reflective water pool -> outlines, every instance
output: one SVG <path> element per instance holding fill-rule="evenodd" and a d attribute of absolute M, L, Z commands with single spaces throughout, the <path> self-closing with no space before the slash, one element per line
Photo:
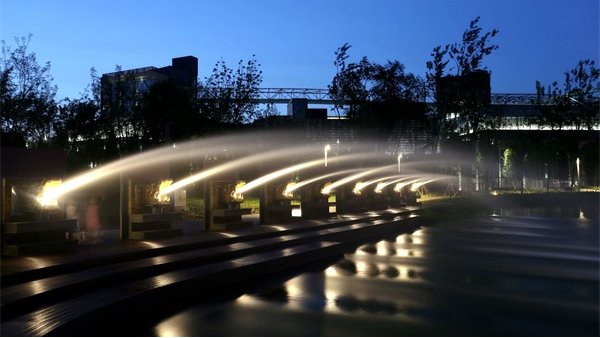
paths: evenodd
<path fill-rule="evenodd" d="M 493 215 L 485 217 L 445 222 L 377 242 L 363 245 L 334 262 L 327 262 L 245 286 L 229 295 L 208 295 L 139 323 L 120 335 L 165 336 L 499 336 L 599 336 L 599 245 L 598 219 Z"/>

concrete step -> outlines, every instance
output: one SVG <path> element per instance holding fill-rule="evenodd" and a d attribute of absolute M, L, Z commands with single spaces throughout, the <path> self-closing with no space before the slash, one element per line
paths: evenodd
<path fill-rule="evenodd" d="M 252 229 L 254 223 L 245 221 L 239 221 L 239 222 L 217 223 L 215 223 L 211 224 L 210 232 L 211 231 L 227 231 L 245 229 Z"/>
<path fill-rule="evenodd" d="M 90 266 L 86 269 L 11 286 L 3 286 L 1 296 L 3 319 L 11 318 L 24 313 L 50 304 L 58 299 L 68 298 L 91 290 L 109 287 L 146 276 L 157 275 L 189 267 L 235 259 L 252 254 L 314 242 L 325 241 L 339 241 L 342 248 L 350 252 L 359 244 L 372 238 L 380 238 L 390 234 L 398 233 L 402 228 L 409 229 L 416 226 L 414 217 L 398 217 L 397 220 L 383 223 L 371 222 L 359 223 L 338 227 L 291 234 L 285 236 L 269 237 L 225 245 L 216 246 L 157 256 L 132 261 L 118 262 L 110 265 Z M 42 292 L 39 287 L 41 284 L 45 285 Z"/>
<path fill-rule="evenodd" d="M 130 222 L 136 222 L 140 223 L 158 221 L 177 221 L 182 219 L 182 216 L 180 212 L 171 212 L 167 213 L 147 214 L 134 214 L 130 215 Z"/>
<path fill-rule="evenodd" d="M 3 247 L 3 254 L 9 256 L 26 256 L 64 252 L 74 251 L 78 245 L 78 241 L 65 239 L 64 240 L 60 240 L 41 242 L 17 244 L 5 244 Z"/>
<path fill-rule="evenodd" d="M 152 221 L 150 222 L 131 222 L 131 231 L 133 232 L 144 231 L 155 230 L 170 229 L 172 224 L 171 221 Z"/>
<path fill-rule="evenodd" d="M 270 274 L 324 259 L 342 253 L 342 244 L 327 242 L 313 242 L 302 245 L 252 254 L 230 261 L 219 262 L 190 268 L 134 281 L 96 290 L 57 302 L 43 309 L 45 315 L 41 317 L 33 312 L 6 321 L 3 311 L 2 336 L 20 336 L 29 335 L 33 336 L 56 335 L 61 336 L 73 329 L 86 327 L 89 332 L 94 332 L 94 327 L 117 324 L 126 322 L 147 311 L 193 297 L 201 293 L 212 293 L 224 290 L 228 287 Z"/>
<path fill-rule="evenodd" d="M 169 238 L 183 235 L 181 229 L 158 229 L 156 230 L 132 231 L 128 237 L 132 240 L 155 240 Z"/>
<path fill-rule="evenodd" d="M 73 272 L 94 267 L 136 260 L 151 257 L 199 249 L 244 242 L 260 239 L 270 238 L 305 233 L 320 230 L 332 229 L 362 222 L 369 222 L 389 219 L 402 215 L 406 216 L 419 209 L 395 209 L 389 213 L 348 215 L 316 220 L 305 220 L 300 223 L 279 227 L 270 231 L 257 231 L 253 228 L 231 230 L 235 236 L 230 236 L 190 242 L 183 242 L 178 244 L 162 245 L 146 249 L 137 249 L 133 251 L 123 252 L 108 250 L 103 254 L 92 257 L 74 257 L 78 259 L 68 259 L 56 260 L 48 263 L 44 266 L 33 269 L 12 272 L 2 271 L 0 287 L 5 287 Z M 260 224 L 257 228 L 263 227 Z"/>

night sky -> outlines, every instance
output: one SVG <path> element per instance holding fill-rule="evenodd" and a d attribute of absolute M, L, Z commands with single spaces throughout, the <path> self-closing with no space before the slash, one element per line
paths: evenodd
<path fill-rule="evenodd" d="M 33 35 L 28 51 L 36 53 L 38 63 L 52 62 L 51 74 L 58 89 L 57 99 L 78 98 L 90 80 L 90 68 L 95 67 L 99 75 L 114 71 L 117 64 L 127 69 L 151 66 L 159 67 L 170 66 L 171 58 L 192 55 L 199 59 L 199 78 L 209 77 L 216 62 L 222 60 L 231 68 L 236 68 L 239 60 L 250 60 L 254 54 L 263 72 L 263 87 L 302 88 L 326 88 L 335 74 L 334 51 L 345 43 L 352 45 L 347 62 L 357 62 L 364 56 L 376 64 L 395 59 L 406 66 L 406 71 L 424 78 L 426 71 L 426 64 L 434 47 L 459 42 L 473 19 L 480 16 L 479 26 L 486 32 L 498 29 L 500 33 L 490 41 L 500 47 L 484 59 L 483 66 L 492 72 L 491 83 L 493 93 L 534 93 L 536 79 L 546 86 L 555 81 L 562 85 L 565 72 L 575 67 L 579 59 L 599 60 L 599 2 L 595 0 L 512 0 L 492 1 L 470 0 L 377 0 L 365 1 L 345 0 L 293 1 L 275 0 L 161 1 L 1 0 L 1 36 L 8 46 L 15 47 L 14 37 Z"/>

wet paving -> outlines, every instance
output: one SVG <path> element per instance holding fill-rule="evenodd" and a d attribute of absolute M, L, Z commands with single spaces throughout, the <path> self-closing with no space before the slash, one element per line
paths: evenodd
<path fill-rule="evenodd" d="M 503 214 L 438 223 L 376 242 L 363 245 L 335 260 L 240 287 L 237 293 L 226 295 L 207 295 L 119 329 L 107 329 L 106 335 L 177 336 L 599 336 L 600 262 L 598 219 L 509 215 Z"/>
<path fill-rule="evenodd" d="M 419 208 L 408 208 L 353 215 L 340 215 L 327 219 L 299 221 L 284 225 L 268 226 L 261 225 L 222 233 L 205 233 L 155 241 L 118 241 L 118 236 L 111 241 L 105 233 L 101 242 L 86 243 L 75 251 L 37 256 L 3 257 L 1 267 L 1 331 L 4 336 L 123 336 L 125 330 L 147 327 L 158 314 L 168 313 L 170 308 L 184 304 L 200 304 L 209 296 L 231 295 L 249 284 L 272 279 L 280 273 L 287 273 L 316 262 L 320 264 L 324 259 L 337 260 L 340 256 L 371 238 L 383 238 L 396 233 L 400 230 L 418 227 L 418 218 L 412 213 Z M 137 320 L 139 324 L 131 325 Z"/>

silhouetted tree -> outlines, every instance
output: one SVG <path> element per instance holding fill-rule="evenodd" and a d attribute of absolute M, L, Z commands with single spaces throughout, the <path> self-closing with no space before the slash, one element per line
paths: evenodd
<path fill-rule="evenodd" d="M 410 73 L 405 73 L 405 68 L 403 64 L 397 61 L 390 61 L 382 65 L 370 62 L 365 56 L 359 62 L 346 64 L 350 45 L 346 43 L 335 52 L 336 58 L 334 62 L 337 71 L 332 82 L 328 87 L 330 96 L 335 102 L 334 108 L 340 116 L 340 109 L 350 119 L 355 120 L 369 118 L 373 111 L 373 104 L 387 103 L 385 104 L 405 102 L 423 102 L 425 97 L 424 88 L 424 80 Z"/>
<path fill-rule="evenodd" d="M 539 129 L 561 130 L 561 142 L 549 142 L 538 145 L 537 152 L 542 152 L 548 154 L 545 160 L 549 168 L 556 173 L 558 179 L 565 180 L 566 171 L 574 184 L 576 173 L 575 160 L 580 157 L 582 162 L 583 184 L 598 184 L 598 159 L 597 142 L 591 141 L 582 142 L 578 131 L 586 130 L 591 131 L 600 124 L 600 70 L 595 67 L 595 61 L 587 59 L 579 61 L 575 67 L 565 73 L 565 81 L 561 87 L 556 81 L 546 87 L 536 80 L 536 87 L 537 97 L 531 102 L 538 107 L 538 114 L 530 117 L 529 121 L 538 125 Z M 564 129 L 575 129 L 574 133 Z M 568 168 L 560 171 L 556 168 Z M 588 151 L 593 147 L 596 151 Z"/>
<path fill-rule="evenodd" d="M 191 138 L 198 135 L 200 131 L 198 127 L 200 123 L 199 118 L 194 102 L 194 93 L 187 88 L 177 87 L 174 82 L 169 81 L 155 84 L 150 87 L 148 92 L 144 93 L 141 102 L 141 109 L 135 112 L 135 118 L 136 124 L 141 133 L 142 143 L 144 147 L 161 145 Z"/>
<path fill-rule="evenodd" d="M 41 147 L 52 135 L 52 125 L 56 119 L 57 109 L 55 98 L 57 87 L 52 84 L 53 78 L 50 74 L 51 63 L 47 62 L 43 65 L 38 64 L 36 54 L 27 50 L 33 35 L 29 33 L 28 37 L 15 38 L 16 48 L 12 50 L 2 39 L 2 58 L 0 62 L 0 94 L 2 134 L 24 139 L 30 147 Z"/>
<path fill-rule="evenodd" d="M 122 71 L 121 66 L 117 65 L 113 74 L 104 74 L 101 80 L 101 106 L 100 115 L 98 121 L 101 132 L 99 136 L 105 140 L 105 153 L 104 157 L 106 160 L 115 159 L 127 153 L 136 152 L 140 150 L 139 140 L 141 136 L 140 130 L 136 128 L 136 124 L 134 118 L 134 110 L 138 108 L 141 95 L 138 91 L 133 74 L 127 71 Z"/>
<path fill-rule="evenodd" d="M 490 38 L 494 37 L 499 31 L 495 29 L 480 36 L 483 29 L 477 26 L 480 19 L 478 16 L 475 20 L 471 21 L 469 28 L 463 34 L 462 41 L 459 43 L 455 43 L 447 46 L 449 58 L 456 62 L 456 71 L 457 75 L 465 75 L 478 70 L 485 70 L 485 67 L 481 68 L 483 58 L 491 53 L 499 47 L 496 45 L 488 45 Z"/>
<path fill-rule="evenodd" d="M 424 83 L 423 79 L 411 73 L 405 73 L 405 66 L 401 63 L 397 61 L 388 61 L 385 65 L 371 64 L 372 88 L 370 89 L 372 101 L 391 102 L 406 101 L 417 102 L 421 102 L 425 101 Z"/>
<path fill-rule="evenodd" d="M 259 69 L 260 65 L 255 59 L 254 54 L 252 59 L 246 62 L 239 60 L 237 69 L 230 69 L 223 60 L 216 63 L 213 73 L 202 82 L 199 83 L 198 94 L 198 103 L 200 111 L 204 118 L 215 124 L 240 124 L 249 122 L 256 117 L 258 110 L 258 88 L 262 81 L 262 71 Z"/>
<path fill-rule="evenodd" d="M 558 87 L 557 82 L 554 82 L 546 88 L 538 81 L 536 81 L 536 90 L 537 96 L 533 103 L 537 105 L 539 113 L 537 115 L 529 117 L 528 121 L 533 124 L 537 124 L 539 128 L 549 128 L 552 130 L 560 130 L 567 125 L 567 117 L 566 115 L 568 103 L 568 99 Z"/>
<path fill-rule="evenodd" d="M 574 106 L 574 111 L 573 118 L 576 129 L 586 129 L 591 130 L 600 123 L 600 114 L 599 110 L 600 102 L 600 69 L 595 67 L 595 61 L 589 59 L 578 62 L 577 66 L 568 73 L 565 73 L 565 90 Z"/>
<path fill-rule="evenodd" d="M 428 72 L 426 76 L 430 94 L 435 100 L 434 108 L 430 113 L 430 117 L 435 120 L 443 134 L 454 133 L 460 130 L 466 133 L 476 133 L 483 125 L 484 117 L 489 107 L 490 90 L 489 85 L 489 73 L 482 65 L 483 58 L 498 49 L 498 45 L 489 45 L 490 41 L 499 31 L 495 29 L 482 35 L 482 30 L 478 25 L 480 17 L 470 22 L 469 29 L 463 33 L 461 42 L 447 45 L 443 48 L 439 46 L 435 47 L 431 55 L 433 60 L 426 62 Z M 445 69 L 450 61 L 454 61 L 455 66 L 449 69 L 456 70 L 456 76 L 445 75 Z M 482 86 L 484 81 L 487 73 L 487 86 Z"/>
<path fill-rule="evenodd" d="M 69 164 L 72 170 L 77 170 L 92 166 L 98 165 L 101 161 L 102 140 L 97 135 L 97 126 L 99 114 L 98 106 L 92 102 L 83 98 L 72 100 L 66 98 L 66 104 L 59 106 L 59 123 L 55 124 L 56 137 L 54 141 L 57 146 L 63 149 L 67 150 Z"/>
<path fill-rule="evenodd" d="M 533 118 L 533 122 L 537 123 L 540 128 L 549 128 L 552 130 L 560 130 L 567 126 L 573 127 L 577 130 L 587 129 L 591 130 L 600 123 L 599 107 L 600 97 L 600 70 L 595 67 L 595 61 L 587 59 L 579 61 L 575 68 L 569 71 L 565 72 L 565 81 L 562 88 L 555 81 L 546 88 L 538 81 L 536 81 L 536 87 L 537 97 L 532 103 L 537 105 L 539 110 L 539 114 Z"/>
<path fill-rule="evenodd" d="M 454 130 L 453 120 L 446 117 L 447 113 L 450 109 L 451 104 L 441 99 L 438 92 L 437 87 L 444 75 L 445 69 L 449 61 L 445 59 L 445 56 L 448 52 L 447 48 L 444 49 L 440 46 L 436 46 L 433 50 L 431 54 L 433 60 L 427 61 L 426 65 L 428 70 L 426 74 L 426 81 L 428 101 L 432 101 L 431 109 L 429 109 L 428 114 L 432 127 L 431 131 L 434 136 L 435 144 L 437 149 L 441 137 L 449 130 Z"/>
<path fill-rule="evenodd" d="M 273 116 L 277 116 L 281 114 L 280 113 L 276 106 L 272 103 L 268 103 L 263 110 L 260 110 L 257 118 L 263 118 L 267 119 Z"/>
<path fill-rule="evenodd" d="M 91 68 L 90 71 L 91 82 L 86 87 L 80 97 L 75 99 L 66 98 L 59 107 L 58 112 L 58 118 L 53 127 L 55 136 L 53 140 L 53 146 L 67 151 L 67 158 L 70 169 L 75 171 L 96 166 L 102 163 L 102 155 L 104 147 L 102 128 L 99 128 L 100 106 L 100 83 L 95 68 Z"/>
<path fill-rule="evenodd" d="M 491 92 L 489 72 L 482 65 L 482 59 L 499 47 L 495 45 L 490 45 L 490 39 L 499 32 L 495 29 L 484 34 L 478 24 L 481 17 L 477 17 L 463 34 L 461 42 L 450 44 L 444 47 L 438 46 L 433 49 L 432 60 L 426 63 L 428 71 L 426 76 L 429 92 L 429 96 L 435 100 L 428 114 L 433 126 L 438 126 L 437 133 L 438 148 L 446 147 L 464 156 L 455 169 L 465 178 L 471 178 L 472 169 L 476 171 L 475 176 L 486 175 L 478 170 L 487 167 L 483 158 L 477 158 L 478 154 L 487 153 L 481 150 L 481 147 L 487 148 L 486 144 L 492 142 L 493 138 L 486 140 L 479 139 L 481 136 L 464 138 L 464 135 L 472 135 L 476 134 L 485 127 L 486 118 L 490 105 Z M 445 75 L 446 68 L 451 60 L 455 65 L 448 70 L 455 71 L 455 75 Z M 500 114 L 497 115 L 486 121 L 498 125 L 497 118 Z M 468 163 L 479 163 L 478 166 L 465 165 Z M 465 185 L 466 190 L 470 190 L 470 185 Z M 487 137 L 494 135 L 487 133 Z"/>
<path fill-rule="evenodd" d="M 358 64 L 354 63 L 346 64 L 346 60 L 349 56 L 348 51 L 351 46 L 346 42 L 343 46 L 338 48 L 335 53 L 336 57 L 334 64 L 336 67 L 336 74 L 333 79 L 331 85 L 328 85 L 329 94 L 334 102 L 334 108 L 339 116 L 341 116 L 340 110 L 344 112 L 344 115 L 350 119 L 356 120 L 359 115 L 359 111 L 364 104 L 368 101 L 369 96 L 367 85 L 372 67 L 370 63 L 365 56 Z"/>

